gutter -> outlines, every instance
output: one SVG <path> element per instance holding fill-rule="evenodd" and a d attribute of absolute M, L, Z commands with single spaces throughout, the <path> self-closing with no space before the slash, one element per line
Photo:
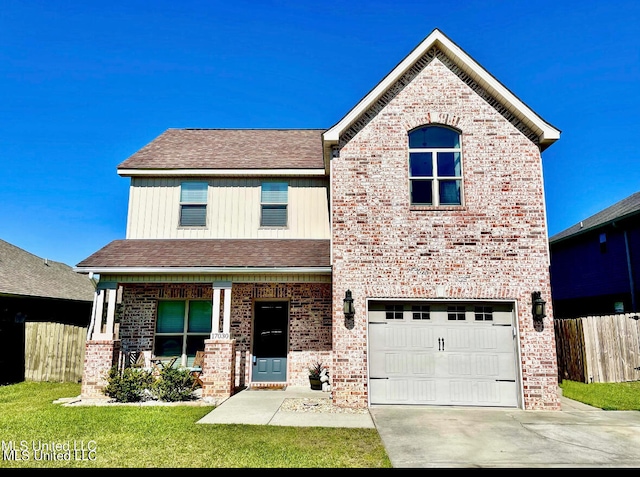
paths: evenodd
<path fill-rule="evenodd" d="M 330 274 L 333 269 L 329 266 L 325 267 L 75 267 L 73 270 L 79 273 L 110 274 L 254 274 L 258 273 L 277 274 Z"/>

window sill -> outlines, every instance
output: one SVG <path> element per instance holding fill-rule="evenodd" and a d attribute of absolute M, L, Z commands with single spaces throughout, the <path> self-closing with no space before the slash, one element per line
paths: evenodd
<path fill-rule="evenodd" d="M 466 206 L 462 205 L 433 206 L 431 205 L 411 205 L 409 210 L 412 211 L 463 211 L 467 210 Z"/>

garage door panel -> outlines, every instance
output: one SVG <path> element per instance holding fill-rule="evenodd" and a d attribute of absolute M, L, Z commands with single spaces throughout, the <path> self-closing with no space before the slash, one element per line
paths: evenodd
<path fill-rule="evenodd" d="M 515 362 L 512 355 L 504 354 L 476 354 L 474 358 L 475 366 L 474 377 L 485 378 L 490 377 L 503 380 L 511 380 L 515 381 L 516 375 Z"/>
<path fill-rule="evenodd" d="M 411 370 L 413 376 L 435 376 L 436 370 L 436 364 L 437 356 L 433 353 L 414 353 L 411 358 L 412 366 Z"/>
<path fill-rule="evenodd" d="M 413 348 L 433 350 L 436 346 L 436 340 L 434 330 L 432 327 L 420 326 L 409 326 L 407 331 L 411 339 L 411 347 Z"/>
<path fill-rule="evenodd" d="M 451 327 L 446 327 L 443 335 L 444 339 L 443 344 L 444 350 L 451 351 L 468 350 L 472 349 L 473 342 L 472 333 L 475 331 L 468 329 L 464 329 L 459 326 L 455 328 Z"/>
<path fill-rule="evenodd" d="M 441 368 L 443 377 L 457 377 L 461 376 L 472 377 L 472 364 L 471 358 L 468 354 L 456 353 L 447 353 L 446 358 L 446 367 Z"/>
<path fill-rule="evenodd" d="M 377 396 L 376 404 L 436 404 L 438 393 L 437 388 L 438 382 L 431 379 L 390 379 L 373 379 L 370 383 L 370 388 L 371 394 Z"/>
<path fill-rule="evenodd" d="M 429 307 L 422 302 L 417 316 L 415 303 L 394 304 L 393 313 L 383 313 L 384 303 L 378 302 L 375 322 L 369 322 L 369 355 L 370 399 L 372 404 L 416 404 L 486 406 L 518 406 L 517 364 L 512 304 L 456 304 L 449 309 L 449 303 L 438 303 Z"/>

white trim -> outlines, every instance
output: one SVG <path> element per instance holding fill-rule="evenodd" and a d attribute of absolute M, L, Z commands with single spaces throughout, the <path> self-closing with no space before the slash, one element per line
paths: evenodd
<path fill-rule="evenodd" d="M 204 273 L 227 274 L 293 274 L 297 273 L 304 274 L 327 274 L 331 273 L 331 266 L 326 267 L 220 267 L 116 267 L 74 267 L 73 270 L 79 273 L 87 273 L 92 272 L 96 274 L 104 273 L 105 274 L 193 274 Z"/>
<path fill-rule="evenodd" d="M 114 339 L 114 334 L 115 313 L 117 289 L 107 289 L 107 308 L 106 331 L 107 339 Z"/>
<path fill-rule="evenodd" d="M 224 292 L 223 315 L 223 328 L 222 332 L 230 335 L 230 324 L 231 318 L 230 320 L 231 308 L 231 287 L 227 288 L 224 288 Z"/>
<path fill-rule="evenodd" d="M 136 176 L 235 176 L 315 176 L 322 177 L 326 176 L 326 172 L 324 168 L 316 169 L 117 169 L 117 174 L 123 177 Z"/>
<path fill-rule="evenodd" d="M 532 127 L 540 137 L 540 143 L 551 144 L 560 137 L 560 131 L 543 120 L 473 59 L 436 28 L 432 33 L 428 36 L 371 91 L 335 125 L 323 134 L 323 142 L 333 144 L 337 144 L 341 135 L 410 68 L 433 46 L 437 46 L 488 92 L 502 102 L 511 111 Z"/>
<path fill-rule="evenodd" d="M 210 338 L 214 333 L 220 333 L 219 321 L 220 323 L 220 294 L 221 288 L 214 288 L 213 292 L 212 315 L 212 320 L 213 322 L 212 325 Z"/>

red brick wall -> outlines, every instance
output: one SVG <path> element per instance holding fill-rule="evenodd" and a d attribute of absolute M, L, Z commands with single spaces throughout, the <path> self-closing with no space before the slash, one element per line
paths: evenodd
<path fill-rule="evenodd" d="M 339 153 L 332 160 L 332 204 L 334 347 L 332 389 L 336 405 L 367 406 L 367 341 L 366 298 L 435 298 L 438 284 L 444 287 L 446 297 L 465 299 L 516 299 L 520 340 L 525 409 L 558 409 L 556 357 L 548 268 L 547 235 L 540 151 L 533 143 L 438 60 L 434 60 L 368 120 L 350 140 L 340 145 Z M 434 209 L 410 206 L 408 171 L 408 130 L 430 123 L 452 126 L 462 132 L 464 206 Z M 538 290 L 547 302 L 548 312 L 541 329 L 534 329 L 531 314 L 531 292 Z M 351 329 L 345 326 L 341 303 L 346 289 L 352 289 L 356 309 L 355 326 Z"/>
<path fill-rule="evenodd" d="M 265 283 L 253 284 L 236 283 L 232 285 L 231 308 L 231 328 L 232 338 L 236 340 L 236 368 L 234 374 L 237 387 L 249 384 L 250 373 L 251 333 L 254 301 L 276 299 L 290 302 L 288 373 L 288 385 L 308 385 L 307 368 L 314 360 L 321 360 L 330 366 L 332 337 L 331 326 L 331 284 L 323 283 Z M 131 351 L 152 351 L 155 326 L 156 301 L 160 298 L 174 298 L 178 299 L 199 298 L 212 299 L 212 284 L 125 284 L 123 288 L 123 303 L 120 326 L 120 337 L 123 349 Z"/>
<path fill-rule="evenodd" d="M 331 284 L 319 283 L 279 283 L 243 284 L 233 284 L 232 293 L 232 319 L 231 326 L 232 336 L 236 339 L 237 361 L 236 385 L 243 385 L 250 382 L 251 329 L 254 300 L 290 300 L 289 335 L 289 345 L 287 379 L 288 385 L 309 385 L 307 368 L 315 361 L 321 361 L 331 366 L 332 333 L 331 329 Z"/>
<path fill-rule="evenodd" d="M 86 342 L 83 375 L 81 387 L 81 396 L 84 398 L 105 398 L 103 390 L 107 384 L 108 374 L 111 367 L 116 363 L 120 350 L 120 342 L 116 340 L 90 340 Z"/>

